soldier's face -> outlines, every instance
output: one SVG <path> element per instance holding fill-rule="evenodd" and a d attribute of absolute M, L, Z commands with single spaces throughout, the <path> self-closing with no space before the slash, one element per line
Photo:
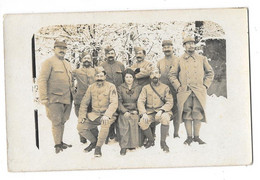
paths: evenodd
<path fill-rule="evenodd" d="M 165 55 L 165 56 L 169 56 L 173 54 L 173 46 L 169 45 L 164 45 L 162 49 Z"/>
<path fill-rule="evenodd" d="M 106 55 L 106 57 L 109 61 L 113 61 L 114 60 L 116 55 L 114 50 L 109 51 Z"/>
<path fill-rule="evenodd" d="M 67 47 L 54 47 L 54 52 L 56 56 L 60 59 L 63 59 L 66 53 Z"/>
<path fill-rule="evenodd" d="M 83 57 L 82 60 L 82 64 L 84 67 L 88 67 L 91 66 L 91 62 L 92 60 L 90 55 L 87 55 Z"/>
<path fill-rule="evenodd" d="M 135 57 L 136 55 L 136 59 L 140 62 L 144 60 L 145 56 L 143 52 L 144 51 L 138 51 L 137 53 L 136 51 Z"/>
<path fill-rule="evenodd" d="M 95 81 L 98 82 L 103 82 L 106 78 L 105 74 L 103 73 L 105 72 L 101 72 L 95 75 Z"/>
<path fill-rule="evenodd" d="M 150 78 L 152 82 L 157 83 L 158 82 L 160 77 L 161 77 L 160 71 L 157 69 L 156 69 L 152 71 L 150 75 Z"/>
<path fill-rule="evenodd" d="M 191 42 L 187 42 L 184 44 L 184 48 L 185 48 L 187 52 L 192 53 L 195 51 L 195 44 L 192 40 Z"/>
<path fill-rule="evenodd" d="M 133 76 L 130 74 L 126 74 L 125 76 L 125 80 L 126 84 L 132 84 L 134 80 Z"/>

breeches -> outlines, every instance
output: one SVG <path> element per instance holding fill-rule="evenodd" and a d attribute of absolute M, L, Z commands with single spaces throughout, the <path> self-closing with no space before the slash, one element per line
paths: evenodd
<path fill-rule="evenodd" d="M 109 131 L 109 128 L 114 121 L 115 123 L 116 117 L 117 116 L 112 116 L 112 118 L 110 118 L 108 123 L 106 124 L 102 124 L 101 121 L 101 117 L 103 116 L 100 116 L 100 117 L 93 121 L 92 121 L 88 119 L 83 123 L 78 123 L 77 129 L 78 129 L 80 135 L 81 135 L 92 142 L 98 141 L 97 142 L 97 146 L 102 146 L 103 144 L 104 143 Z M 96 129 L 100 124 L 100 130 L 98 136 L 98 140 L 91 132 L 91 130 Z"/>
<path fill-rule="evenodd" d="M 192 92 L 184 104 L 183 111 L 183 119 L 186 120 L 202 120 L 204 116 L 203 115 L 203 109 L 198 99 L 194 93 Z"/>
<path fill-rule="evenodd" d="M 143 120 L 143 118 L 140 119 L 139 123 L 138 123 L 141 129 L 144 130 L 148 129 L 151 124 L 151 123 L 155 122 L 156 124 L 161 123 L 163 125 L 169 125 L 171 117 L 171 115 L 169 113 L 165 112 L 163 114 L 162 112 L 161 118 L 157 119 L 155 117 L 156 113 L 153 113 L 148 115 L 149 119 L 147 123 Z"/>
<path fill-rule="evenodd" d="M 65 123 L 69 118 L 72 106 L 71 104 L 52 103 L 50 104 L 48 104 L 44 107 L 46 107 L 46 111 L 47 117 L 51 120 L 52 124 L 52 131 L 55 144 L 60 144 L 62 141 L 64 129 L 64 125 Z"/>

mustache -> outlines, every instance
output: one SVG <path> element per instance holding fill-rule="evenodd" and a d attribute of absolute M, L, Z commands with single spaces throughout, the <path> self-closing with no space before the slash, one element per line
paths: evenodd
<path fill-rule="evenodd" d="M 98 79 L 95 81 L 100 82 L 105 81 L 101 79 Z"/>
<path fill-rule="evenodd" d="M 160 78 L 155 77 L 151 78 L 154 79 L 156 80 Z"/>

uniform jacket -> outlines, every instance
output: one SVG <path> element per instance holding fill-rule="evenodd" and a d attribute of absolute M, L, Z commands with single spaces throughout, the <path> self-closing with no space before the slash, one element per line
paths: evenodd
<path fill-rule="evenodd" d="M 150 84 L 144 86 L 139 96 L 137 106 L 138 106 L 139 114 L 145 114 L 143 113 L 151 114 L 160 110 L 165 110 L 163 111 L 171 113 L 171 110 L 173 106 L 173 99 L 172 95 L 168 86 L 160 82 L 159 81 L 159 85 L 155 86 L 156 85 L 153 85 L 154 89 L 159 93 L 161 97 L 163 97 L 166 102 L 164 103 L 153 90 L 150 85 Z"/>
<path fill-rule="evenodd" d="M 107 81 L 114 84 L 117 87 L 123 83 L 123 73 L 125 69 L 124 65 L 120 62 L 116 61 L 111 62 L 105 61 L 107 62 L 104 62 L 100 65 L 105 69 L 106 75 L 106 81 Z"/>
<path fill-rule="evenodd" d="M 74 97 L 74 103 L 79 105 L 86 91 L 90 84 L 94 83 L 95 69 L 91 67 L 88 68 L 81 68 L 73 70 L 72 73 L 73 79 L 74 77 L 77 81 L 77 86 L 76 84 L 77 90 Z"/>
<path fill-rule="evenodd" d="M 125 83 L 121 84 L 118 89 L 119 106 L 118 107 L 119 112 L 124 114 L 125 112 L 130 111 L 137 111 L 137 101 L 142 88 L 143 87 L 139 86 L 136 82 L 134 82 L 131 89 L 129 91 L 127 84 Z"/>
<path fill-rule="evenodd" d="M 175 61 L 177 61 L 177 57 L 174 55 L 173 54 L 171 59 L 169 59 L 163 58 L 158 61 L 157 63 L 157 67 L 160 71 L 161 75 L 160 82 L 161 82 L 169 86 L 171 86 L 171 84 L 168 78 L 168 74 Z"/>
<path fill-rule="evenodd" d="M 140 72 L 135 75 L 136 78 L 139 85 L 143 86 L 149 83 L 150 81 L 150 73 L 153 69 L 153 66 L 151 62 L 144 60 L 142 62 L 138 62 L 138 61 L 134 64 L 133 64 L 131 68 L 135 71 L 138 68 L 140 68 Z"/>
<path fill-rule="evenodd" d="M 49 103 L 56 103 L 71 104 L 72 99 L 71 96 L 71 92 L 73 92 L 72 86 L 73 82 L 71 72 L 72 74 L 72 71 L 70 63 L 65 60 L 61 60 L 59 59 L 55 56 L 54 56 L 42 62 L 41 71 L 38 80 L 40 101 L 41 100 L 48 100 Z"/>
<path fill-rule="evenodd" d="M 213 70 L 208 61 L 206 57 L 195 53 L 191 55 L 184 53 L 178 60 L 171 69 L 169 73 L 169 79 L 172 84 L 176 90 L 178 90 L 177 96 L 178 104 L 178 118 L 181 123 L 182 121 L 183 105 L 191 93 L 193 91 L 196 96 L 200 102 L 205 111 L 206 100 L 207 89 L 211 84 L 213 80 L 214 76 Z M 206 121 L 206 116 L 204 111 L 204 121 Z"/>
<path fill-rule="evenodd" d="M 81 102 L 80 108 L 79 111 L 79 118 L 80 120 L 87 117 L 89 120 L 93 121 L 99 117 L 103 115 L 107 116 L 107 117 L 111 118 L 112 116 L 116 111 L 118 107 L 118 97 L 116 88 L 114 84 L 105 81 L 103 85 L 104 86 L 98 87 L 98 86 L 96 82 L 90 85 L 85 94 Z M 88 105 L 89 107 L 91 101 L 92 111 L 88 113 L 87 114 Z"/>

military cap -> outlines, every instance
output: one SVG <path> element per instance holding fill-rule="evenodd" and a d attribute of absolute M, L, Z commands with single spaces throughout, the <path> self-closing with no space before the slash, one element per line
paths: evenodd
<path fill-rule="evenodd" d="M 105 49 L 105 54 L 106 54 L 111 51 L 114 50 L 115 51 L 113 47 L 111 46 L 107 46 Z"/>
<path fill-rule="evenodd" d="M 67 47 L 67 45 L 65 41 L 63 40 L 64 41 L 56 40 L 54 44 L 54 47 Z"/>
<path fill-rule="evenodd" d="M 189 36 L 188 35 L 185 39 L 184 37 L 183 44 L 184 44 L 188 42 L 195 42 L 195 39 L 193 37 Z"/>
<path fill-rule="evenodd" d="M 145 54 L 145 50 L 141 47 L 134 47 L 135 54 L 136 53 L 140 51 L 144 51 Z"/>
<path fill-rule="evenodd" d="M 105 70 L 102 66 L 99 66 L 95 67 L 95 74 L 100 74 L 98 73 L 104 72 L 104 74 L 106 74 Z"/>
<path fill-rule="evenodd" d="M 173 45 L 173 44 L 171 40 L 163 40 L 162 42 L 162 46 L 169 45 Z"/>

